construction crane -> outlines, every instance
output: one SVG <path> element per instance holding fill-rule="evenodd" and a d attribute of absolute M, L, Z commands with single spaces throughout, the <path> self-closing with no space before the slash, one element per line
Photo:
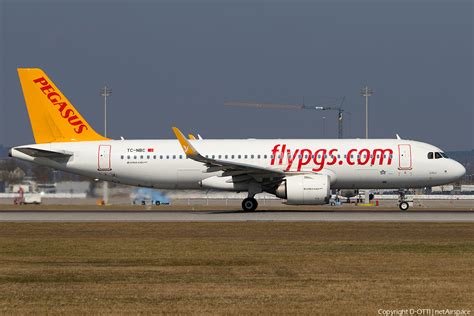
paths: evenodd
<path fill-rule="evenodd" d="M 316 105 L 312 106 L 305 105 L 304 103 L 300 105 L 290 104 L 259 103 L 239 102 L 230 101 L 223 103 L 227 106 L 246 107 L 254 108 L 271 109 L 277 109 L 300 110 L 306 110 L 329 111 L 337 111 L 338 133 L 338 138 L 341 139 L 343 138 L 343 112 L 350 114 L 350 112 L 344 110 L 342 106 L 345 100 L 345 97 L 343 97 L 341 103 L 337 106 Z"/>

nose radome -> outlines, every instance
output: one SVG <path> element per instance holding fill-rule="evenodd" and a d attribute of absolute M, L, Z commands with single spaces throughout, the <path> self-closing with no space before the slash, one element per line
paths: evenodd
<path fill-rule="evenodd" d="M 460 178 L 465 175 L 466 171 L 465 167 L 461 164 L 458 162 L 454 162 L 453 170 L 452 173 L 456 178 Z"/>

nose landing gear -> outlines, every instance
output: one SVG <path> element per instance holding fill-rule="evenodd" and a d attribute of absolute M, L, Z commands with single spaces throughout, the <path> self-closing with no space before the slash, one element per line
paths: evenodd
<path fill-rule="evenodd" d="M 399 208 L 403 211 L 404 211 L 408 210 L 409 206 L 408 202 L 400 202 L 399 204 Z"/>
<path fill-rule="evenodd" d="M 400 210 L 405 211 L 409 209 L 410 205 L 409 201 L 406 196 L 405 190 L 401 189 L 398 193 L 399 193 L 398 205 L 400 209 Z"/>

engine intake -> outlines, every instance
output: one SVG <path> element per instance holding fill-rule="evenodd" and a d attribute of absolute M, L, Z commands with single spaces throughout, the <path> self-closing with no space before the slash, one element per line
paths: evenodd
<path fill-rule="evenodd" d="M 319 174 L 315 175 L 300 175 L 288 176 L 278 187 L 275 192 L 276 196 L 287 200 L 287 204 L 294 205 L 320 205 L 329 203 L 330 195 L 330 178 L 326 175 Z"/>

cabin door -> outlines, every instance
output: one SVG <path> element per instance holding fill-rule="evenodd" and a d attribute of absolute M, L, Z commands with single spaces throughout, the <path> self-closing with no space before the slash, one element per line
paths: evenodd
<path fill-rule="evenodd" d="M 406 144 L 400 144 L 399 146 L 398 144 L 399 156 L 399 170 L 411 170 L 412 168 L 411 146 L 412 145 Z"/>
<path fill-rule="evenodd" d="M 98 156 L 98 170 L 101 171 L 110 171 L 111 169 L 111 145 L 99 145 Z"/>

